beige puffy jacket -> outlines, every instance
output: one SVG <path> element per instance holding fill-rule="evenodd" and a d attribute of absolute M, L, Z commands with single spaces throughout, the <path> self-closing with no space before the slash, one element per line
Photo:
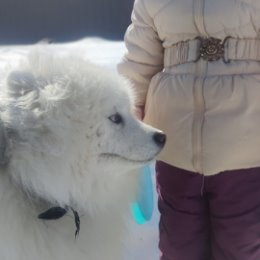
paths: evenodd
<path fill-rule="evenodd" d="M 128 51 L 118 67 L 119 72 L 131 80 L 137 95 L 136 105 L 145 105 L 145 116 L 144 121 L 165 131 L 167 135 L 167 143 L 159 159 L 178 167 L 208 175 L 212 175 L 225 170 L 247 168 L 260 166 L 260 39 L 260 0 L 136 0 L 132 16 L 132 23 L 125 34 L 125 41 Z M 214 43 L 205 41 L 210 37 L 221 39 L 222 43 Z"/>

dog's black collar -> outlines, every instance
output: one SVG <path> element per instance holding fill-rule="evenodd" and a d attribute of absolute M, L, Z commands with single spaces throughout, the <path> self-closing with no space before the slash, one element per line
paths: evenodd
<path fill-rule="evenodd" d="M 76 224 L 75 239 L 78 235 L 80 230 L 80 218 L 77 211 L 70 207 L 62 207 L 56 206 L 58 207 L 52 207 L 47 210 L 46 211 L 39 214 L 38 217 L 39 219 L 48 220 L 56 220 L 61 218 L 66 215 L 70 208 L 74 215 L 75 226 Z"/>

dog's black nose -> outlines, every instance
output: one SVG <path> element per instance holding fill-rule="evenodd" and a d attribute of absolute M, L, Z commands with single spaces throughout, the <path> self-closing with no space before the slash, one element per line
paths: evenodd
<path fill-rule="evenodd" d="M 166 141 L 166 135 L 164 133 L 160 132 L 156 132 L 153 136 L 153 139 L 157 145 L 162 147 L 162 145 L 163 147 Z"/>

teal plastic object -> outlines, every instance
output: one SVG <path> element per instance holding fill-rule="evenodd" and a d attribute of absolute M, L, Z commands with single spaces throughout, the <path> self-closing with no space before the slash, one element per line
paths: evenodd
<path fill-rule="evenodd" d="M 154 206 L 153 184 L 151 167 L 150 166 L 146 166 L 141 169 L 140 175 L 139 188 L 136 201 L 132 203 L 131 208 L 132 214 L 137 224 L 143 224 L 151 219 L 153 214 Z"/>

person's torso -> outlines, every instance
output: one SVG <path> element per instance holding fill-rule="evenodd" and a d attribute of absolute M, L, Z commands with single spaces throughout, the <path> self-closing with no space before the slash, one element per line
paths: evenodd
<path fill-rule="evenodd" d="M 208 61 L 201 58 L 196 61 L 186 62 L 171 66 L 166 64 L 164 70 L 153 78 L 147 95 L 146 114 L 145 121 L 165 131 L 169 138 L 165 148 L 160 158 L 165 161 L 176 166 L 208 175 L 231 169 L 244 168 L 260 166 L 260 116 L 260 42 L 241 42 L 245 40 L 258 40 L 260 33 L 260 0 L 144 0 L 146 7 L 154 22 L 155 27 L 165 49 L 165 55 L 169 63 L 174 62 L 179 50 L 171 56 L 171 47 L 178 43 L 192 40 L 199 36 L 204 39 L 213 37 L 222 41 L 229 37 L 240 42 L 230 44 L 229 49 L 232 55 L 243 58 L 243 60 L 232 60 L 226 63 L 222 58 L 216 61 Z M 246 60 L 249 56 L 254 58 L 251 60 Z"/>
<path fill-rule="evenodd" d="M 252 38 L 259 37 L 260 21 L 260 0 L 144 0 L 147 9 L 154 21 L 154 23 L 160 38 L 163 42 L 164 47 L 167 47 L 177 42 L 191 39 L 200 35 L 222 38 L 229 36 L 236 38 Z"/>

